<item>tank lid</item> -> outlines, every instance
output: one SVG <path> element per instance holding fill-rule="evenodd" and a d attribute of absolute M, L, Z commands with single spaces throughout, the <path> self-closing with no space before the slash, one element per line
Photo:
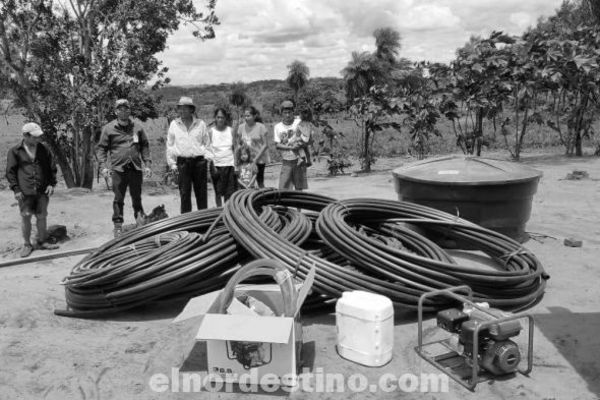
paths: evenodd
<path fill-rule="evenodd" d="M 416 162 L 393 170 L 393 175 L 399 179 L 436 184 L 453 185 L 451 184 L 464 185 L 500 184 L 521 182 L 540 179 L 542 172 L 520 163 L 472 156 L 446 156 Z"/>

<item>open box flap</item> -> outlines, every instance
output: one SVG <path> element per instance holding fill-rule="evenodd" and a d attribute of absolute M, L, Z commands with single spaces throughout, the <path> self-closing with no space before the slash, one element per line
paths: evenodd
<path fill-rule="evenodd" d="M 218 300 L 222 290 L 218 290 L 190 299 L 182 311 L 172 322 L 177 323 L 189 319 L 204 315 L 218 312 Z M 280 287 L 276 284 L 241 284 L 236 286 L 236 293 L 245 292 L 260 301 L 264 303 L 279 314 L 282 313 L 281 294 Z M 315 265 L 313 265 L 304 282 L 295 284 L 298 295 L 295 315 L 297 315 L 302 305 L 314 282 L 315 274 Z M 228 314 L 235 314 L 248 315 L 253 312 L 234 297 L 231 305 L 228 310 Z"/>
<path fill-rule="evenodd" d="M 256 342 L 279 343 L 285 344 L 289 342 L 294 319 L 290 318 L 263 316 L 234 315 L 218 314 L 206 314 L 203 318 L 196 336 L 196 340 L 227 340 Z"/>
<path fill-rule="evenodd" d="M 178 323 L 192 318 L 201 316 L 210 313 L 217 313 L 219 295 L 222 291 L 220 290 L 190 299 L 182 311 L 171 323 Z M 233 298 L 231 304 L 228 309 L 228 314 L 245 315 L 251 315 L 256 316 L 256 313 L 235 298 Z"/>

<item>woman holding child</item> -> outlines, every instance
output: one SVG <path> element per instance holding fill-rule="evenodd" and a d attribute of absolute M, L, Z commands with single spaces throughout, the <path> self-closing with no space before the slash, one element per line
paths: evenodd
<path fill-rule="evenodd" d="M 238 143 L 237 147 L 247 146 L 250 150 L 250 156 L 257 168 L 256 175 L 256 182 L 259 188 L 264 188 L 264 177 L 265 165 L 270 162 L 270 158 L 268 150 L 268 130 L 262 122 L 258 110 L 252 106 L 248 106 L 244 111 L 244 116 L 245 122 L 238 127 L 237 136 Z"/>

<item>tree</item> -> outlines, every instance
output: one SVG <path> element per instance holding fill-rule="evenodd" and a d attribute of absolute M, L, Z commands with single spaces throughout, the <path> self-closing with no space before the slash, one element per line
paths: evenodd
<path fill-rule="evenodd" d="M 406 74 L 411 69 L 412 63 L 408 60 L 404 58 L 398 58 L 401 47 L 401 38 L 400 33 L 389 27 L 376 29 L 373 34 L 375 39 L 376 49 L 373 53 L 365 52 L 352 52 L 352 58 L 347 65 L 341 72 L 345 82 L 347 98 L 350 103 L 353 99 L 369 93 L 371 87 L 375 85 L 399 85 Z"/>
<path fill-rule="evenodd" d="M 323 83 L 312 79 L 298 94 L 297 103 L 298 109 L 306 109 L 310 110 L 312 119 L 311 121 L 315 128 L 320 128 L 320 134 L 315 135 L 312 142 L 317 145 L 313 146 L 311 152 L 312 156 L 317 157 L 325 155 L 328 159 L 328 164 L 331 175 L 335 175 L 336 172 L 348 166 L 347 160 L 346 163 L 340 153 L 346 150 L 336 138 L 345 136 L 342 132 L 336 132 L 325 117 L 326 114 L 330 115 L 339 112 L 343 110 L 343 105 L 336 95 L 336 90 L 329 85 Z M 325 142 L 327 139 L 328 145 Z"/>
<path fill-rule="evenodd" d="M 376 47 L 375 54 L 376 58 L 392 66 L 396 65 L 396 59 L 399 54 L 401 47 L 401 34 L 392 28 L 386 27 L 384 28 L 380 28 L 374 31 L 375 43 Z"/>
<path fill-rule="evenodd" d="M 458 145 L 465 154 L 472 154 L 481 155 L 484 134 L 483 129 L 483 119 L 494 119 L 503 109 L 503 104 L 507 100 L 512 87 L 509 82 L 511 73 L 508 57 L 510 50 L 506 47 L 515 42 L 514 38 L 505 35 L 500 32 L 492 32 L 489 38 L 485 39 L 474 37 L 462 48 L 457 50 L 457 58 L 450 63 L 449 69 L 439 65 L 430 71 L 432 76 L 438 86 L 444 87 L 449 94 L 440 104 L 440 110 L 452 122 Z"/>
<path fill-rule="evenodd" d="M 308 83 L 310 74 L 310 70 L 306 64 L 298 60 L 294 60 L 291 64 L 287 66 L 288 70 L 289 70 L 287 79 L 286 80 L 291 89 L 294 91 L 294 99 L 297 104 L 298 95 L 299 91 Z"/>
<path fill-rule="evenodd" d="M 56 156 L 67 186 L 80 186 L 91 187 L 93 181 L 90 174 L 94 151 L 93 137 L 112 109 L 115 98 L 128 97 L 134 93 L 144 98 L 141 103 L 147 105 L 134 111 L 150 111 L 136 115 L 142 118 L 153 116 L 153 102 L 147 101 L 148 93 L 140 90 L 151 78 L 157 77 L 156 87 L 168 82 L 167 71 L 156 58 L 155 54 L 165 49 L 167 36 L 178 28 L 181 22 L 195 24 L 198 30 L 193 34 L 202 39 L 214 37 L 213 25 L 219 23 L 213 11 L 217 1 L 207 1 L 207 15 L 197 12 L 191 0 L 161 0 L 140 3 L 134 0 L 77 0 L 55 3 L 51 0 L 5 0 L 0 3 L 0 78 L 7 80 L 17 103 L 23 107 L 27 117 L 40 123 L 46 133 L 46 140 Z"/>
<path fill-rule="evenodd" d="M 583 152 L 583 138 L 591 135 L 592 124 L 597 118 L 600 95 L 599 83 L 600 79 L 600 58 L 597 50 L 600 46 L 600 27 L 595 13 L 598 9 L 598 1 L 589 1 L 581 3 L 563 3 L 556 15 L 542 22 L 524 36 L 539 58 L 540 75 L 544 80 L 551 99 L 546 105 L 545 122 L 552 129 L 556 131 L 566 150 L 566 154 L 581 156 Z"/>
<path fill-rule="evenodd" d="M 347 65 L 341 72 L 344 80 L 349 114 L 360 129 L 359 152 L 359 157 L 361 164 L 361 171 L 369 172 L 374 159 L 372 152 L 373 142 L 376 133 L 390 127 L 400 131 L 400 124 L 393 119 L 400 114 L 400 108 L 397 103 L 398 99 L 393 96 L 396 82 L 392 85 L 388 85 L 388 81 L 393 78 L 393 72 L 396 68 L 396 58 L 400 49 L 400 37 L 399 33 L 390 28 L 382 28 L 375 31 L 376 49 L 375 53 L 363 52 L 352 52 L 352 58 Z"/>
<path fill-rule="evenodd" d="M 375 134 L 385 129 L 392 128 L 399 132 L 401 128 L 400 124 L 394 120 L 399 114 L 401 110 L 399 104 L 399 100 L 391 96 L 386 86 L 373 86 L 367 94 L 355 99 L 349 110 L 349 114 L 360 130 L 361 134 L 359 145 L 359 158 L 362 172 L 370 172 L 374 160 L 374 156 L 372 150 Z"/>
<path fill-rule="evenodd" d="M 419 159 L 423 159 L 429 150 L 429 139 L 431 135 L 441 135 L 436 125 L 440 117 L 439 104 L 441 100 L 438 95 L 439 89 L 433 80 L 427 77 L 431 69 L 437 66 L 426 62 L 421 62 L 410 73 L 405 75 L 397 93 L 400 100 L 400 112 L 403 117 L 401 124 L 407 127 L 411 140 L 411 144 L 410 153 L 416 153 Z"/>
<path fill-rule="evenodd" d="M 231 91 L 229 97 L 229 102 L 235 109 L 236 115 L 232 117 L 234 124 L 238 124 L 242 117 L 243 109 L 247 106 L 251 104 L 250 99 L 247 94 L 247 89 L 246 85 L 242 82 L 236 82 L 231 85 Z"/>
<path fill-rule="evenodd" d="M 502 123 L 502 135 L 513 159 L 519 161 L 525 135 L 529 126 L 533 123 L 542 124 L 542 118 L 540 111 L 540 97 L 547 89 L 546 84 L 540 73 L 543 64 L 539 57 L 540 53 L 534 49 L 530 43 L 519 41 L 507 48 L 506 57 L 508 64 L 509 76 L 505 76 L 502 85 L 508 91 L 507 102 L 512 110 L 513 118 L 507 118 Z M 509 142 L 510 125 L 514 125 L 513 142 L 511 146 Z"/>
<path fill-rule="evenodd" d="M 383 69 L 381 64 L 374 55 L 368 52 L 352 52 L 352 58 L 341 72 L 344 80 L 347 99 L 350 102 L 369 93 L 370 89 L 380 81 L 383 74 Z"/>

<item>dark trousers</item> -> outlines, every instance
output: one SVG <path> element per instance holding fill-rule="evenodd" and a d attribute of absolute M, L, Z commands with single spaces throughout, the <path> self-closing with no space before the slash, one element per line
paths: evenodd
<path fill-rule="evenodd" d="M 123 209 L 125 196 L 128 186 L 134 212 L 134 217 L 137 218 L 140 213 L 144 213 L 142 204 L 141 195 L 143 176 L 142 172 L 132 167 L 128 167 L 122 172 L 112 171 L 112 186 L 114 194 L 113 209 L 113 214 L 112 221 L 115 223 L 123 223 Z"/>
<path fill-rule="evenodd" d="M 256 182 L 258 187 L 260 188 L 264 188 L 264 178 L 265 168 L 265 164 L 257 164 L 257 169 Z"/>
<path fill-rule="evenodd" d="M 217 207 L 222 206 L 221 198 L 222 196 L 226 202 L 237 189 L 237 178 L 235 172 L 235 168 L 232 166 L 216 166 L 211 172 L 214 190 L 215 190 L 216 202 Z"/>
<path fill-rule="evenodd" d="M 192 211 L 191 196 L 191 191 L 193 186 L 198 211 L 207 208 L 207 162 L 205 158 L 201 156 L 199 157 L 187 158 L 177 157 L 177 165 L 179 177 L 179 188 L 181 204 L 180 208 L 181 214 Z"/>

